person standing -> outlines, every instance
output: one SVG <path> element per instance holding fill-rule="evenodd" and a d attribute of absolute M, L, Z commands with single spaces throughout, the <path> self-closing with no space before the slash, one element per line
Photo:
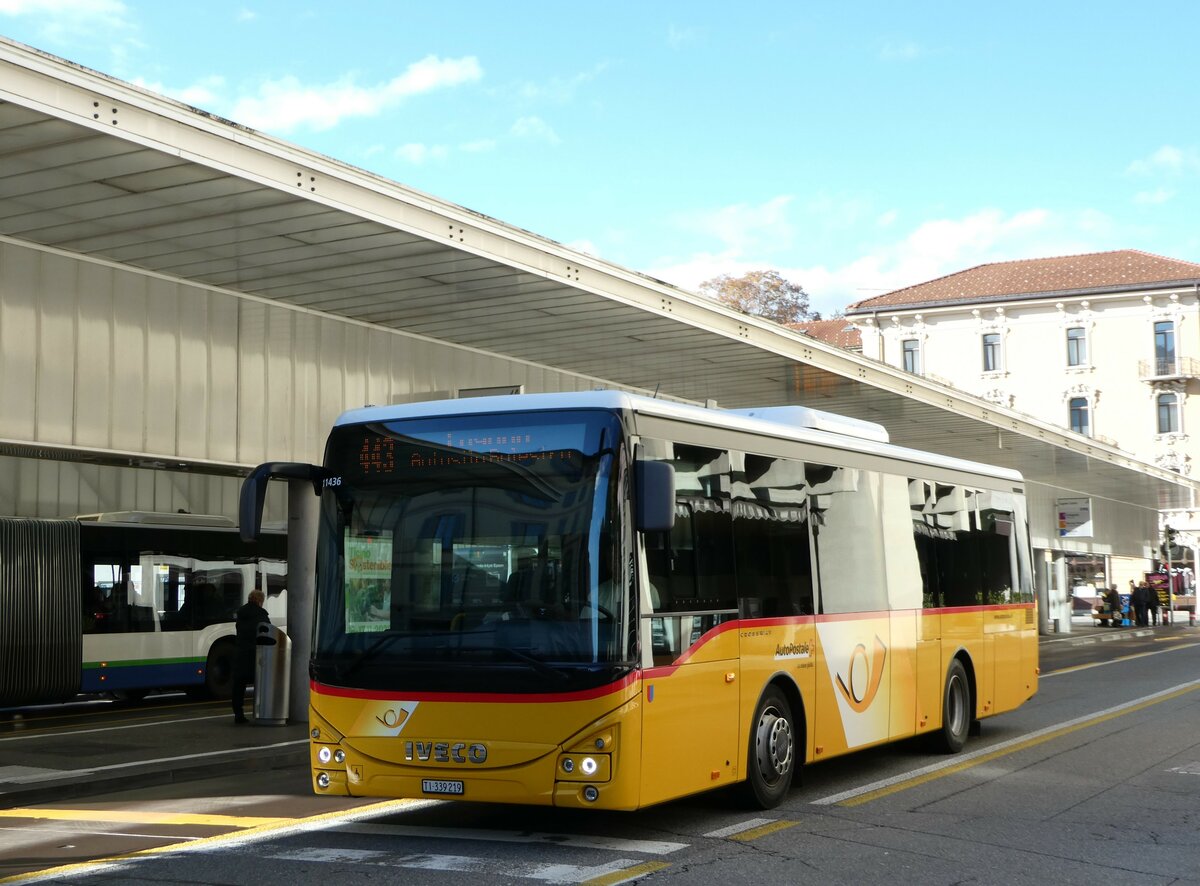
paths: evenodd
<path fill-rule="evenodd" d="M 1159 613 L 1160 601 L 1158 589 L 1147 585 L 1148 623 L 1158 627 L 1159 621 Z"/>
<path fill-rule="evenodd" d="M 1135 625 L 1139 627 L 1148 625 L 1147 617 L 1147 613 L 1149 601 L 1149 590 L 1144 582 L 1137 585 L 1133 590 L 1131 594 L 1131 601 L 1135 616 Z"/>
<path fill-rule="evenodd" d="M 1108 606 L 1110 617 L 1110 623 L 1111 627 L 1117 628 L 1121 627 L 1123 606 L 1122 605 L 1121 597 L 1115 585 L 1111 585 L 1105 592 L 1104 596 Z"/>
<path fill-rule="evenodd" d="M 262 591 L 256 588 L 248 596 L 248 601 L 236 611 L 236 648 L 232 672 L 232 707 L 234 715 L 234 722 L 240 724 L 248 722 L 244 712 L 244 703 L 246 686 L 254 681 L 256 639 L 260 624 L 270 624 L 270 618 L 263 606 L 265 597 Z"/>

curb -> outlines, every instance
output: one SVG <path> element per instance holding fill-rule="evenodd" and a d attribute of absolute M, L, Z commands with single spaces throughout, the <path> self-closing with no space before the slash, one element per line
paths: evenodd
<path fill-rule="evenodd" d="M 305 746 L 283 751 L 276 749 L 265 758 L 240 752 L 230 758 L 215 758 L 199 763 L 185 763 L 167 768 L 151 766 L 119 773 L 67 773 L 62 778 L 28 785 L 13 784 L 0 789 L 0 808 L 14 808 L 18 806 L 56 802 L 115 791 L 194 781 L 238 773 L 297 768 L 306 782 L 309 777 L 309 748 Z"/>

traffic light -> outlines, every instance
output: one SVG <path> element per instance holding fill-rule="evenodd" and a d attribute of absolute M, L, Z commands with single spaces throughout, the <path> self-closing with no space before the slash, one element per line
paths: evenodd
<path fill-rule="evenodd" d="M 1171 555 L 1176 542 L 1176 530 L 1169 525 L 1164 528 L 1164 535 L 1163 542 L 1159 549 L 1163 560 L 1167 560 L 1171 559 Z"/>

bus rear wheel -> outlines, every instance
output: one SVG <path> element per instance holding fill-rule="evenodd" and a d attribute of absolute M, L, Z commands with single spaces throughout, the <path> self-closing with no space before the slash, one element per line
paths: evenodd
<path fill-rule="evenodd" d="M 973 718 L 971 690 L 966 670 L 961 661 L 956 658 L 951 663 L 948 669 L 943 693 L 942 716 L 942 728 L 933 735 L 935 749 L 951 754 L 959 752 L 965 744 Z"/>
<path fill-rule="evenodd" d="M 775 808 L 784 800 L 791 785 L 796 765 L 797 743 L 791 708 L 784 694 L 777 687 L 769 686 L 759 701 L 750 731 L 747 767 L 746 797 L 753 805 L 763 809 Z"/>
<path fill-rule="evenodd" d="M 220 699 L 231 699 L 235 647 L 233 641 L 223 640 L 214 644 L 208 654 L 205 671 L 204 692 L 209 698 Z"/>

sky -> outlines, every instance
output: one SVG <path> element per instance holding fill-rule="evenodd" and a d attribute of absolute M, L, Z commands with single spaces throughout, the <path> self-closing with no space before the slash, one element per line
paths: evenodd
<path fill-rule="evenodd" d="M 456 2 L 256 0 L 0 0 L 0 35 L 128 81 L 604 259 L 692 290 L 717 275 L 772 269 L 808 290 L 813 308 L 829 316 L 850 303 L 989 262 L 1130 248 L 1200 262 L 1200 226 L 1194 218 L 1200 187 L 1200 68 L 1187 38 L 1200 28 L 1200 2 L 874 2 L 710 2 L 702 0 Z"/>

